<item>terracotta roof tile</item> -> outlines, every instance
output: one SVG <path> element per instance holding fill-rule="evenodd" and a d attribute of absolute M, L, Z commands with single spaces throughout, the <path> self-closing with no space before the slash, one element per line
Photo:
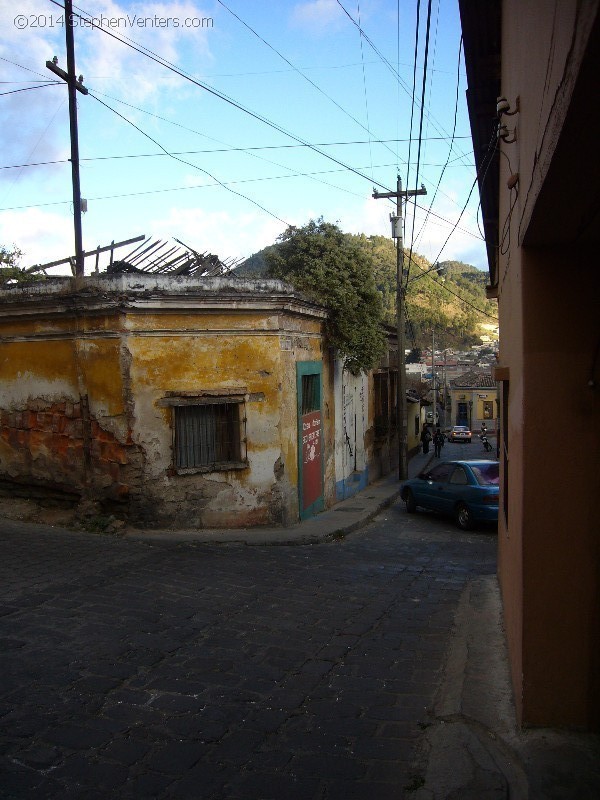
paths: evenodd
<path fill-rule="evenodd" d="M 481 373 L 473 371 L 469 371 L 449 381 L 452 387 L 459 388 L 493 388 L 497 385 L 489 372 Z"/>

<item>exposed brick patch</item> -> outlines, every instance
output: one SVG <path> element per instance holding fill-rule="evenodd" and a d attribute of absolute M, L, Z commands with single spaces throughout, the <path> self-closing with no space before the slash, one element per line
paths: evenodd
<path fill-rule="evenodd" d="M 37 486 L 46 485 L 51 488 L 64 488 L 70 492 L 82 493 L 85 488 L 98 489 L 104 497 L 122 500 L 128 497 L 130 489 L 125 470 L 130 461 L 132 447 L 130 431 L 127 435 L 127 444 L 123 444 L 95 418 L 90 418 L 89 431 L 89 461 L 91 470 L 86 487 L 84 422 L 80 403 L 65 401 L 43 406 L 37 399 L 27 408 L 16 410 L 0 409 L 0 440 L 8 446 L 10 453 L 3 457 L 0 472 L 22 484 L 32 480 Z"/>

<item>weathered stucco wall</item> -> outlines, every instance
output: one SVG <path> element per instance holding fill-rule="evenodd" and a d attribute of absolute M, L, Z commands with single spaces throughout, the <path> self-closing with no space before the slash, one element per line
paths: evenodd
<path fill-rule="evenodd" d="M 44 319 L 44 312 L 39 309 L 34 320 L 11 320 L 9 315 L 0 318 L 0 463 L 1 477 L 23 484 L 31 483 L 80 495 L 87 487 L 94 486 L 106 497 L 118 498 L 126 494 L 122 469 L 130 461 L 127 422 L 122 400 L 118 353 L 118 340 L 114 339 L 97 341 L 76 319 L 65 316 L 63 308 L 59 308 L 60 319 Z"/>
<path fill-rule="evenodd" d="M 200 314 L 139 315 L 129 319 L 126 344 L 130 358 L 130 390 L 133 401 L 133 440 L 144 454 L 142 481 L 144 497 L 157 517 L 171 520 L 178 525 L 230 527 L 292 522 L 297 518 L 297 423 L 295 365 L 298 360 L 321 360 L 321 319 L 288 318 L 287 314 L 272 314 L 267 317 L 223 311 L 212 313 L 208 318 Z M 172 437 L 172 408 L 160 404 L 168 394 L 192 395 L 196 392 L 216 392 L 228 390 L 245 397 L 244 407 L 247 468 L 179 475 L 173 468 Z"/>
<path fill-rule="evenodd" d="M 597 374 L 598 306 L 600 291 L 596 261 L 598 233 L 594 146 L 595 128 L 590 122 L 590 100 L 597 86 L 600 27 L 600 3 L 566 2 L 550 5 L 541 0 L 524 3 L 508 0 L 502 4 L 502 92 L 513 104 L 520 98 L 519 112 L 505 121 L 517 131 L 516 142 L 501 143 L 499 217 L 503 240 L 498 264 L 501 335 L 498 374 L 502 382 L 503 417 L 499 527 L 499 571 L 517 712 L 523 724 L 596 728 L 600 726 L 599 558 L 598 525 L 593 501 L 599 490 Z"/>
<path fill-rule="evenodd" d="M 0 291 L 0 412 L 0 478 L 16 483 L 33 484 L 125 503 L 132 514 L 150 525 L 245 526 L 296 521 L 298 514 L 296 362 L 323 360 L 322 328 L 325 310 L 300 298 L 281 282 L 179 279 L 137 276 L 55 281 L 28 289 L 18 288 Z M 230 391 L 243 397 L 243 462 L 231 470 L 175 470 L 173 447 L 173 406 L 164 401 L 178 395 L 190 398 L 203 393 Z M 331 372 L 328 357 L 323 365 L 325 448 L 324 480 L 326 504 L 335 497 L 333 445 L 334 427 Z"/>
<path fill-rule="evenodd" d="M 369 473 L 368 466 L 369 454 L 367 450 L 365 436 L 369 423 L 369 376 L 361 372 L 357 377 L 343 369 L 341 361 L 336 363 L 334 373 L 335 413 L 336 424 L 335 447 L 335 461 L 336 497 L 341 500 L 351 496 L 369 484 Z"/>

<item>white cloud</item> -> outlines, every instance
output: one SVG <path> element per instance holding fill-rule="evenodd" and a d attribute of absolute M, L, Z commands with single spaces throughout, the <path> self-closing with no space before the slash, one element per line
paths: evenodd
<path fill-rule="evenodd" d="M 487 270 L 485 244 L 477 238 L 478 232 L 472 220 L 465 216 L 442 250 L 448 236 L 459 213 L 451 203 L 447 202 L 436 207 L 435 212 L 448 221 L 430 215 L 422 234 L 418 236 L 425 219 L 425 211 L 419 210 L 416 221 L 414 251 L 432 262 L 439 256 L 439 260 L 459 260 Z M 367 236 L 378 235 L 391 238 L 391 224 L 388 215 L 394 211 L 394 205 L 384 200 L 365 199 L 365 201 L 351 209 L 338 209 L 338 217 L 334 209 L 327 213 L 326 220 L 330 222 L 337 222 L 343 231 L 356 234 L 363 233 Z M 405 248 L 409 250 L 412 237 L 412 217 L 406 219 Z"/>
<path fill-rule="evenodd" d="M 73 224 L 71 215 L 62 216 L 56 213 L 46 212 L 40 209 L 28 209 L 21 211 L 11 211 L 0 213 L 0 244 L 10 248 L 14 243 L 23 253 L 23 257 L 19 266 L 26 267 L 67 257 L 74 252 L 73 233 Z"/>
<path fill-rule="evenodd" d="M 0 27 L 2 34 L 0 45 L 0 79 L 4 82 L 2 90 L 13 93 L 2 98 L 2 124 L 0 128 L 0 150 L 3 164 L 22 163 L 34 155 L 41 160 L 50 160 L 56 158 L 58 144 L 52 130 L 47 130 L 62 107 L 66 107 L 66 94 L 59 85 L 28 91 L 19 91 L 29 86 L 40 85 L 55 77 L 46 68 L 45 63 L 57 52 L 64 35 L 62 27 L 42 27 L 51 17 L 53 6 L 44 7 L 38 0 L 24 0 L 17 5 L 0 4 Z"/>
<path fill-rule="evenodd" d="M 331 30 L 341 28 L 343 23 L 343 13 L 336 1 L 337 0 L 307 0 L 309 1 L 297 4 L 292 11 L 291 18 L 291 23 L 296 27 L 302 28 L 307 30 L 314 34 L 321 34 Z"/>
<path fill-rule="evenodd" d="M 176 65 L 182 61 L 182 50 L 193 46 L 194 61 L 203 67 L 210 58 L 210 28 L 193 27 L 193 22 L 209 16 L 192 2 L 158 3 L 132 3 L 125 7 L 107 0 L 98 0 L 94 8 L 94 17 L 107 33 L 82 27 L 78 61 L 78 69 L 88 76 L 85 81 L 96 91 L 118 96 L 130 102 L 138 103 L 155 98 L 163 90 L 183 83 L 181 78 L 119 40 L 129 41 L 136 47 L 146 48 L 161 59 Z"/>
<path fill-rule="evenodd" d="M 131 102 L 140 102 L 154 97 L 163 89 L 181 83 L 182 79 L 118 39 L 149 49 L 162 59 L 176 64 L 182 62 L 182 54 L 190 49 L 193 54 L 193 61 L 201 69 L 211 60 L 210 41 L 212 27 L 202 25 L 202 20 L 210 19 L 209 14 L 190 0 L 168 3 L 116 3 L 111 0 L 95 0 L 92 19 L 104 30 L 92 27 L 86 14 L 78 18 L 74 31 L 77 74 L 83 74 L 85 84 L 91 89 L 122 97 Z M 53 77 L 44 64 L 56 54 L 61 68 L 66 69 L 64 14 L 58 6 L 43 4 L 38 0 L 22 0 L 17 7 L 4 4 L 0 7 L 0 27 L 3 32 L 0 54 L 6 61 L 0 62 L 2 72 L 11 75 L 11 80 L 46 79 Z M 15 63 L 26 69 L 18 69 Z"/>
<path fill-rule="evenodd" d="M 364 201 L 362 205 L 355 209 L 350 213 L 345 213 L 341 221 L 341 225 L 342 229 L 348 232 L 358 234 L 389 236 L 391 231 L 389 219 L 389 213 L 392 208 L 386 201 L 378 201 L 371 198 Z"/>
<path fill-rule="evenodd" d="M 148 226 L 155 238 L 176 237 L 199 252 L 210 252 L 217 255 L 223 260 L 234 258 L 245 258 L 272 243 L 283 230 L 282 224 L 273 219 L 266 219 L 263 215 L 251 213 L 235 215 L 225 211 L 206 211 L 202 209 L 183 209 L 171 208 L 165 217 L 149 221 Z"/>
<path fill-rule="evenodd" d="M 1 166 L 58 160 L 68 156 L 68 105 L 66 88 L 58 78 L 60 84 L 32 90 L 18 91 L 56 78 L 44 65 L 56 54 L 60 67 L 66 70 L 64 14 L 58 6 L 36 0 L 22 0 L 16 8 L 0 2 L 0 25 L 3 35 L 0 45 L 0 79 L 4 81 L 3 90 L 13 92 L 2 97 L 2 124 L 0 128 Z M 164 110 L 164 98 L 173 96 L 172 87 L 178 85 L 177 97 L 181 100 L 187 90 L 181 78 L 100 30 L 87 27 L 79 20 L 75 29 L 76 71 L 84 75 L 84 84 L 102 98 L 104 92 L 134 104 L 144 104 Z M 210 46 L 211 28 L 194 28 L 191 21 L 209 17 L 199 5 L 189 0 L 171 3 L 117 3 L 110 0 L 97 0 L 93 10 L 95 18 L 107 30 L 140 43 L 169 61 L 191 63 L 200 70 L 211 59 Z M 18 188 L 23 187 L 33 171 L 6 170 L 0 173 L 4 191 L 0 193 L 0 206 L 17 205 L 11 201 L 16 192 L 10 191 L 18 177 Z M 79 104 L 85 102 L 85 115 L 88 120 L 100 119 L 97 129 L 110 136 L 115 118 L 91 100 L 78 96 Z M 124 112 L 127 117 L 137 114 L 128 108 Z M 45 167 L 44 180 L 51 168 Z"/>

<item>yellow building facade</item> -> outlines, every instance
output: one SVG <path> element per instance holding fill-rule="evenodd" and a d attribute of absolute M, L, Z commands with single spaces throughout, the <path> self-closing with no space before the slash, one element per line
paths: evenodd
<path fill-rule="evenodd" d="M 455 425 L 465 425 L 473 431 L 479 431 L 484 423 L 489 434 L 497 431 L 498 423 L 498 392 L 496 383 L 493 377 L 488 373 L 467 372 L 450 381 L 449 386 L 450 404 L 451 402 L 450 418 L 446 427 L 451 427 Z"/>
<path fill-rule="evenodd" d="M 325 341 L 326 310 L 279 281 L 232 278 L 189 278 L 144 273 L 59 279 L 0 289 L 0 485 L 9 490 L 57 492 L 76 503 L 86 498 L 145 527 L 210 528 L 287 525 L 313 515 L 393 469 L 395 459 L 381 458 L 381 451 L 388 453 L 395 432 L 389 424 L 386 442 L 375 436 L 374 374 L 351 376 Z"/>
<path fill-rule="evenodd" d="M 328 505 L 334 497 L 330 362 L 322 341 L 325 310 L 295 294 L 281 282 L 218 278 L 200 279 L 139 275 L 50 281 L 26 289 L 15 287 L 1 291 L 0 344 L 1 395 L 0 472 L 3 481 L 49 488 L 73 495 L 90 497 L 120 507 L 145 524 L 209 527 L 285 524 Z M 303 435 L 320 445 L 309 452 L 318 463 L 309 476 L 301 458 Z M 305 479 L 312 481 L 310 509 L 303 508 L 299 488 Z M 307 409 L 316 428 L 304 434 L 299 421 Z"/>

